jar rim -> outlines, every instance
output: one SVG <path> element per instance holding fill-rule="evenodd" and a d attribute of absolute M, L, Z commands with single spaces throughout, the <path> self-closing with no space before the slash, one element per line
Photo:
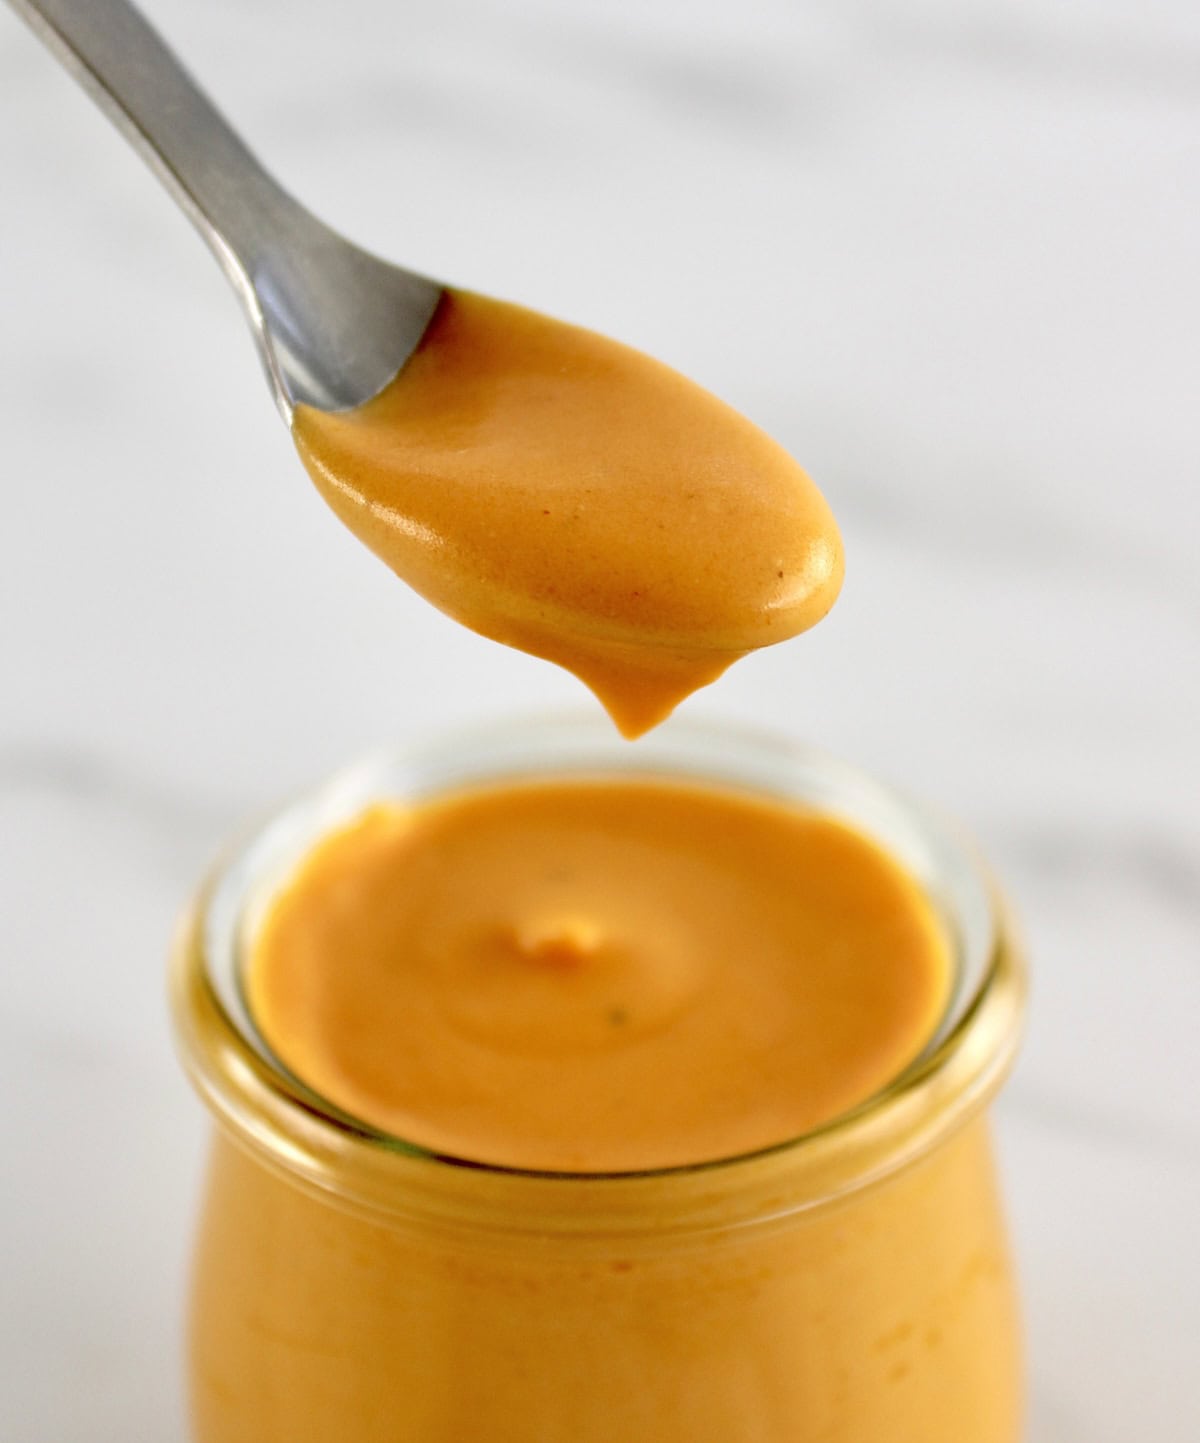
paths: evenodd
<path fill-rule="evenodd" d="M 380 752 L 338 773 L 255 828 L 217 863 L 183 921 L 172 968 L 172 998 L 177 1040 L 185 1069 L 222 1127 L 263 1161 L 332 1201 L 373 1215 L 413 1213 L 501 1231 L 691 1231 L 776 1218 L 824 1204 L 878 1180 L 921 1155 L 986 1104 L 1008 1072 L 1019 1039 L 1025 994 L 1024 962 L 1003 900 L 973 847 L 940 815 L 823 752 L 754 729 L 675 720 L 632 748 L 594 718 L 529 718 L 465 729 L 432 744 Z M 731 787 L 794 803 L 850 823 L 902 863 L 930 898 L 948 935 L 955 961 L 955 984 L 931 1040 L 911 1064 L 863 1102 L 806 1132 L 746 1153 L 665 1167 L 611 1172 L 564 1172 L 499 1165 L 441 1153 L 378 1130 L 317 1095 L 275 1058 L 253 1022 L 240 981 L 244 942 L 275 892 L 319 837 L 383 799 L 415 800 L 462 787 L 568 776 L 645 777 Z"/>

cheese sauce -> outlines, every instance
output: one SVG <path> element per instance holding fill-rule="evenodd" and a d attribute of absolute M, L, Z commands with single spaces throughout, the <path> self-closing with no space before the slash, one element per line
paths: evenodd
<path fill-rule="evenodd" d="M 661 721 L 681 700 L 751 650 L 790 638 L 817 622 L 834 603 L 844 571 L 840 535 L 825 501 L 807 475 L 776 443 L 726 405 L 664 365 L 602 336 L 479 295 L 447 291 L 416 353 L 382 394 L 354 411 L 337 415 L 299 406 L 294 417 L 295 445 L 321 493 L 341 519 L 402 578 L 444 612 L 486 636 L 561 664 L 593 688 L 625 736 L 636 736 Z"/>
<path fill-rule="evenodd" d="M 796 1137 L 864 1101 L 899 1073 L 927 1042 L 946 1003 L 950 969 L 947 946 L 928 900 L 902 869 L 873 843 L 835 820 L 746 793 L 634 778 L 528 782 L 454 793 L 412 807 L 378 806 L 321 842 L 272 905 L 250 951 L 248 995 L 259 1029 L 282 1061 L 318 1093 L 361 1120 L 430 1149 L 488 1163 L 540 1169 L 599 1172 L 656 1168 L 733 1156 Z"/>

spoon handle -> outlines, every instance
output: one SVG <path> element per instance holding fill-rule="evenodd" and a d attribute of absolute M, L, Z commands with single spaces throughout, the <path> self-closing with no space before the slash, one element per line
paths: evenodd
<path fill-rule="evenodd" d="M 289 425 L 295 405 L 303 402 L 331 411 L 355 406 L 376 393 L 397 373 L 418 343 L 442 293 L 438 284 L 384 262 L 346 241 L 294 200 L 270 176 L 136 8 L 125 0 L 8 0 L 107 113 L 163 181 L 213 251 L 239 297 L 254 334 L 276 405 Z"/>
<path fill-rule="evenodd" d="M 268 174 L 142 15 L 125 0 L 8 0 L 105 111 L 154 170 L 196 226 L 239 291 L 248 291 L 257 263 L 285 214 L 299 208 Z M 244 302 L 252 303 L 252 294 L 243 294 Z"/>

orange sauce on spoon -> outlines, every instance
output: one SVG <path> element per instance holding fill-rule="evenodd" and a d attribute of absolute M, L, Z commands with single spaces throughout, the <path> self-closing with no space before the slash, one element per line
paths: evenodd
<path fill-rule="evenodd" d="M 663 719 L 685 697 L 749 651 L 792 637 L 823 617 L 836 597 L 844 571 L 840 537 L 828 505 L 802 468 L 760 429 L 678 373 L 623 344 L 518 307 L 468 293 L 447 291 L 415 354 L 383 393 L 353 412 L 333 414 L 299 406 L 294 417 L 294 443 L 321 493 L 341 519 L 404 580 L 446 613 L 483 635 L 564 665 L 592 688 L 626 736 L 637 736 Z"/>

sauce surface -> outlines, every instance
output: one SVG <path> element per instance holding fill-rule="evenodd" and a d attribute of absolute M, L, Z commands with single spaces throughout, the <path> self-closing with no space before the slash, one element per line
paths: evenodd
<path fill-rule="evenodd" d="M 443 611 L 485 636 L 562 664 L 592 688 L 626 736 L 636 736 L 662 720 L 683 699 L 749 651 L 796 635 L 825 616 L 841 587 L 843 556 L 837 525 L 816 486 L 782 448 L 739 414 L 666 366 L 617 342 L 509 304 L 448 290 L 415 354 L 382 394 L 352 412 L 333 414 L 297 407 L 292 430 L 298 451 L 321 493 L 340 518 L 405 581 Z"/>
<path fill-rule="evenodd" d="M 835 820 L 746 793 L 653 779 L 582 779 L 512 783 L 449 794 L 411 807 L 377 806 L 319 843 L 268 908 L 253 940 L 246 984 L 252 1016 L 280 1060 L 327 1101 L 384 1131 L 439 1152 L 494 1164 L 582 1172 L 643 1170 L 732 1156 L 796 1137 L 868 1099 L 914 1058 L 934 1031 L 951 985 L 948 948 L 930 904 L 911 878 L 871 841 Z"/>

